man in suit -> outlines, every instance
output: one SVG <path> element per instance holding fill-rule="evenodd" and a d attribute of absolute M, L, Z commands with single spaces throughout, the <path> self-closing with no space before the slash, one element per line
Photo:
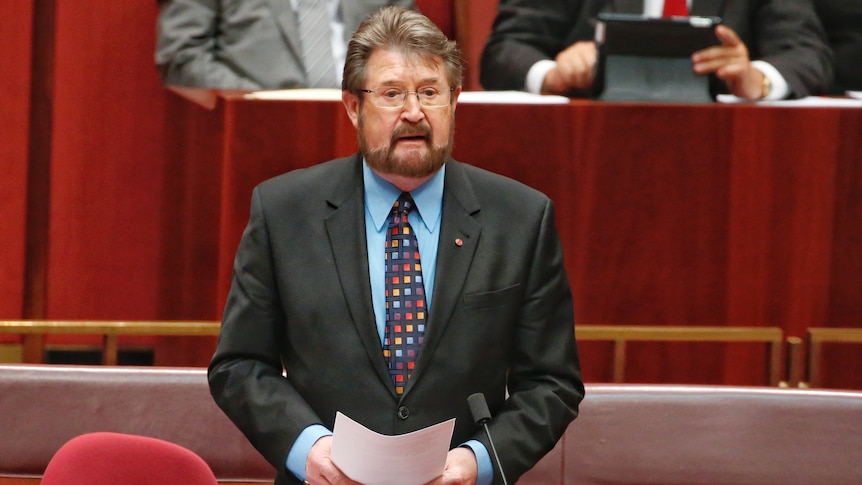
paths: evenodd
<path fill-rule="evenodd" d="M 832 58 L 821 26 L 810 0 L 687 0 L 689 13 L 693 16 L 720 16 L 724 23 L 715 29 L 721 45 L 699 51 L 692 56 L 694 72 L 711 76 L 718 80 L 716 91 L 727 92 L 749 100 L 794 98 L 824 93 L 832 79 Z M 584 97 L 591 92 L 597 55 L 594 39 L 594 19 L 602 11 L 624 13 L 662 15 L 664 0 L 501 0 L 492 32 L 483 51 L 480 76 L 482 85 L 488 90 L 519 90 Z"/>
<path fill-rule="evenodd" d="M 332 41 L 333 73 L 330 85 L 313 85 L 308 82 L 300 39 L 297 10 L 299 0 L 161 0 L 157 29 L 157 42 L 155 60 L 164 84 L 178 86 L 235 89 L 273 89 L 315 87 L 339 87 L 345 45 L 353 32 L 365 16 L 385 6 L 394 5 L 413 7 L 413 0 L 316 0 L 327 3 L 331 31 L 327 35 Z"/>
<path fill-rule="evenodd" d="M 462 84 L 461 52 L 430 20 L 414 11 L 393 7 L 381 10 L 361 25 L 348 45 L 342 101 L 358 133 L 359 154 L 294 171 L 264 182 L 253 191 L 250 219 L 237 252 L 218 345 L 209 368 L 210 389 L 217 403 L 277 470 L 277 483 L 333 483 L 346 478 L 330 459 L 331 432 L 337 410 L 380 434 L 399 435 L 456 417 L 454 432 L 443 475 L 431 483 L 501 483 L 501 476 L 489 452 L 491 444 L 472 419 L 466 397 L 483 392 L 493 417 L 489 426 L 505 475 L 511 484 L 552 448 L 576 414 L 584 392 L 575 343 L 573 305 L 550 199 L 517 181 L 451 160 L 455 108 Z M 409 292 L 418 298 L 399 305 L 417 310 L 414 317 L 400 316 L 390 272 L 390 238 L 409 233 L 395 224 L 409 222 L 419 248 L 399 256 L 420 259 L 407 265 L 420 285 Z M 414 345 L 402 353 L 416 357 L 399 368 L 397 326 L 415 321 Z M 413 209 L 401 213 L 402 202 Z"/>

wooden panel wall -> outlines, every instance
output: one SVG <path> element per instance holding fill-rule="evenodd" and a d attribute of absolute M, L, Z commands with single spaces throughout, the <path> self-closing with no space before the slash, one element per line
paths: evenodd
<path fill-rule="evenodd" d="M 31 54 L 31 43 L 33 32 L 33 0 L 17 0 L 0 2 L 0 29 L 3 39 L 0 45 L 0 91 L 4 98 L 0 105 L 0 164 L 2 171 L 0 178 L 0 217 L 3 227 L 3 236 L 0 241 L 0 318 L 19 318 L 23 316 L 25 243 L 26 239 L 26 202 L 30 112 Z"/>
<path fill-rule="evenodd" d="M 468 90 L 483 90 L 479 80 L 479 72 L 481 55 L 485 42 L 491 31 L 497 12 L 497 0 L 454 0 L 456 7 L 456 38 L 464 54 L 466 62 L 465 79 L 464 87 Z"/>
<path fill-rule="evenodd" d="M 166 173 L 177 168 L 165 166 L 162 150 L 164 139 L 164 92 L 153 64 L 155 39 L 154 22 L 157 6 L 155 1 L 84 3 L 72 0 L 57 0 L 55 42 L 53 149 L 51 163 L 51 215 L 46 314 L 48 318 L 158 318 L 158 304 L 162 234 L 160 228 L 164 197 L 163 189 Z"/>

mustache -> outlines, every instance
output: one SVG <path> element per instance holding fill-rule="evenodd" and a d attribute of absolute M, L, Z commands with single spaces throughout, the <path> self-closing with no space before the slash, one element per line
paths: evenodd
<path fill-rule="evenodd" d="M 407 136 L 422 136 L 426 138 L 426 141 L 430 142 L 432 138 L 432 129 L 426 120 L 422 120 L 415 124 L 399 124 L 393 131 L 391 137 L 391 144 L 394 145 L 398 139 Z"/>

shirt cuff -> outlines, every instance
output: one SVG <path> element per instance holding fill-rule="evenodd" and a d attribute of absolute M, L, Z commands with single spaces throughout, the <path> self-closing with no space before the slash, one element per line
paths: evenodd
<path fill-rule="evenodd" d="M 491 485 L 493 482 L 494 474 L 493 463 L 487 450 L 483 444 L 477 440 L 470 440 L 461 445 L 471 448 L 476 458 L 478 473 L 476 485 Z"/>
<path fill-rule="evenodd" d="M 541 94 L 542 87 L 546 76 L 549 71 L 556 67 L 556 61 L 546 59 L 539 61 L 532 66 L 528 72 L 525 82 L 525 91 L 536 94 Z"/>
<path fill-rule="evenodd" d="M 322 425 L 315 424 L 304 429 L 299 435 L 291 448 L 286 460 L 286 469 L 301 480 L 306 480 L 306 463 L 310 449 L 321 437 L 332 435 L 332 432 Z"/>
<path fill-rule="evenodd" d="M 752 66 L 758 70 L 770 80 L 770 92 L 763 100 L 778 100 L 787 98 L 789 94 L 789 87 L 787 82 L 776 68 L 767 62 L 762 60 L 751 61 Z"/>

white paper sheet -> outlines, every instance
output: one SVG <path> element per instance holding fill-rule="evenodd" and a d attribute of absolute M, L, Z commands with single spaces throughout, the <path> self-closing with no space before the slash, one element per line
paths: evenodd
<path fill-rule="evenodd" d="M 454 427 L 455 419 L 453 419 L 406 434 L 393 436 L 382 435 L 367 428 L 338 411 L 335 419 L 331 455 L 333 462 L 351 479 L 367 485 L 422 485 L 442 475 Z"/>
<path fill-rule="evenodd" d="M 571 101 L 567 97 L 552 95 L 542 95 L 519 91 L 464 91 L 459 95 L 458 103 L 510 104 L 567 104 Z"/>
<path fill-rule="evenodd" d="M 752 102 L 735 96 L 722 94 L 717 97 L 717 102 L 730 104 L 739 103 L 750 103 L 762 106 L 787 107 L 862 107 L 862 99 L 811 96 L 799 99 L 785 100 L 763 101 Z"/>
<path fill-rule="evenodd" d="M 256 91 L 245 95 L 244 99 L 279 100 L 300 100 L 323 101 L 341 101 L 343 92 L 339 89 L 322 89 L 293 89 Z"/>
<path fill-rule="evenodd" d="M 458 99 L 460 103 L 511 104 L 567 104 L 571 100 L 562 96 L 554 96 L 540 95 L 517 91 L 463 91 Z M 244 98 L 249 99 L 272 100 L 301 100 L 324 101 L 341 101 L 341 89 L 287 89 L 285 90 L 269 90 L 257 91 L 246 94 Z"/>

